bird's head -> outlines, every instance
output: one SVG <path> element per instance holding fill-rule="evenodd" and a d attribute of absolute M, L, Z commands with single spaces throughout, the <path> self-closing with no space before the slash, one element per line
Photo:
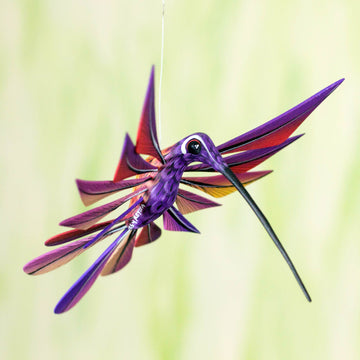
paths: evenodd
<path fill-rule="evenodd" d="M 200 162 L 211 167 L 215 170 L 221 172 L 226 164 L 213 142 L 207 134 L 201 133 L 195 133 L 185 138 L 178 143 L 177 149 L 178 153 L 182 156 L 186 163 L 188 165 L 194 162 Z"/>
<path fill-rule="evenodd" d="M 210 137 L 203 133 L 195 133 L 181 140 L 177 145 L 177 151 L 181 157 L 182 156 L 186 163 L 188 165 L 194 162 L 200 162 L 213 168 L 214 170 L 219 172 L 227 178 L 244 197 L 247 197 L 245 191 L 244 187 L 228 166 L 226 162 L 217 149 Z M 248 197 L 246 201 L 249 201 Z"/>

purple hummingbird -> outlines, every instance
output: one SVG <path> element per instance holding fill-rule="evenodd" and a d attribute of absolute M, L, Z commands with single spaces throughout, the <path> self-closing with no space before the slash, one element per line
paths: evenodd
<path fill-rule="evenodd" d="M 307 300 L 312 300 L 291 260 L 268 221 L 248 192 L 244 187 L 268 174 L 272 171 L 249 171 L 303 135 L 289 137 L 320 103 L 341 84 L 344 79 L 339 80 L 283 114 L 248 132 L 218 146 L 205 133 L 197 133 L 190 135 L 164 150 L 160 150 L 156 130 L 154 96 L 154 66 L 151 73 L 141 117 L 135 146 L 127 133 L 118 165 L 113 181 L 94 181 L 76 180 L 83 203 L 87 206 L 125 189 L 133 189 L 130 193 L 113 201 L 97 207 L 62 221 L 60 225 L 73 228 L 72 230 L 56 235 L 46 241 L 44 245 L 53 246 L 71 242 L 34 259 L 24 266 L 24 272 L 33 275 L 42 274 L 63 265 L 82 253 L 90 247 L 110 236 L 116 237 L 102 254 L 65 294 L 55 307 L 55 313 L 62 313 L 72 308 L 87 292 L 100 274 L 105 275 L 115 273 L 124 267 L 131 259 L 134 247 L 145 245 L 159 239 L 162 230 L 153 222 L 163 215 L 164 230 L 200 233 L 185 217 L 184 214 L 221 205 L 213 201 L 178 187 L 184 185 L 200 190 L 214 197 L 222 197 L 237 190 L 251 207 L 289 266 Z M 130 206 L 127 210 L 114 219 L 103 222 L 99 221 L 128 201 Z M 183 176 L 192 172 L 217 172 L 221 174 L 208 176 Z M 194 161 L 201 164 L 191 165 Z M 146 159 L 139 154 L 147 155 Z"/>

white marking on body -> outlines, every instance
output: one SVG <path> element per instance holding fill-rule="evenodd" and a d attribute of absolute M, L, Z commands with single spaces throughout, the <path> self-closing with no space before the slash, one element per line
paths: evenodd
<path fill-rule="evenodd" d="M 141 204 L 139 209 L 138 209 L 134 215 L 132 220 L 128 228 L 130 230 L 134 229 L 134 228 L 137 224 L 138 220 L 142 213 L 145 206 L 144 204 Z"/>

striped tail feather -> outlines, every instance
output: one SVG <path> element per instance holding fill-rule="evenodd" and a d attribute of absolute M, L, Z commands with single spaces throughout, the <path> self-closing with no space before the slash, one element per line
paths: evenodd
<path fill-rule="evenodd" d="M 93 245 L 91 242 L 95 236 L 91 236 L 80 240 L 75 241 L 70 244 L 67 244 L 50 251 L 41 255 L 27 263 L 23 268 L 24 272 L 30 275 L 38 275 L 46 273 L 55 269 L 67 263 L 73 259 L 78 256 Z M 100 240 L 104 239 L 112 233 L 107 233 L 102 236 Z M 119 228 L 116 230 L 118 231 L 122 230 L 125 227 L 123 226 Z"/>
<path fill-rule="evenodd" d="M 130 230 L 126 228 L 110 245 L 90 267 L 72 286 L 65 294 L 60 300 L 56 306 L 54 312 L 58 314 L 65 312 L 69 310 L 76 305 L 92 286 L 106 265 L 108 261 L 116 250 L 118 246 L 120 246 L 122 241 L 127 235 Z"/>
<path fill-rule="evenodd" d="M 126 266 L 130 262 L 135 244 L 137 230 L 131 230 L 126 240 L 124 239 L 115 250 L 107 262 L 101 273 L 102 276 L 109 275 L 114 273 L 120 270 Z"/>

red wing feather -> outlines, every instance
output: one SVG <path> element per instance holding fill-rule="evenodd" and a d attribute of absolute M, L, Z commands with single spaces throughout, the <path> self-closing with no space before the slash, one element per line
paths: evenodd
<path fill-rule="evenodd" d="M 252 130 L 218 146 L 217 148 L 222 154 L 246 150 L 257 149 L 278 145 L 285 141 L 316 108 L 322 102 L 345 80 L 343 78 L 320 91 L 311 97 L 279 116 Z"/>
<path fill-rule="evenodd" d="M 126 134 L 122 152 L 114 177 L 114 182 L 117 182 L 126 178 L 136 175 L 143 174 L 149 172 L 157 171 L 159 169 L 143 159 L 140 155 L 135 152 L 135 147 L 131 140 L 130 135 Z"/>

